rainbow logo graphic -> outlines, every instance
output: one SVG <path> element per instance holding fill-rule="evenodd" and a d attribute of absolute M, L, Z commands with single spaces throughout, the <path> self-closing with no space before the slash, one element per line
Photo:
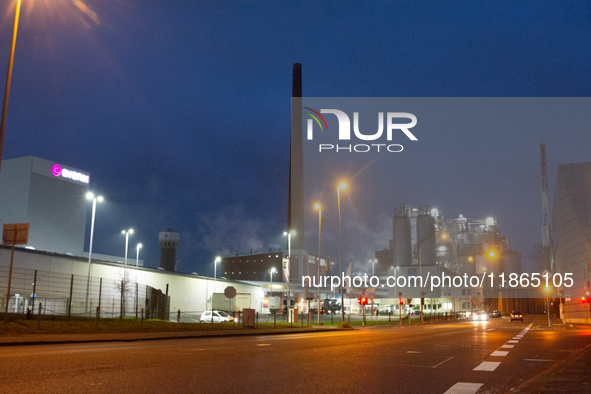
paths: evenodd
<path fill-rule="evenodd" d="M 322 130 L 324 129 L 322 123 L 323 123 L 328 132 L 328 128 L 326 122 L 324 118 L 320 113 L 313 109 L 307 107 L 303 107 L 307 110 L 312 111 L 312 113 L 304 111 L 303 113 L 308 115 L 314 119 L 318 124 Z M 323 120 L 321 124 L 320 120 Z"/>

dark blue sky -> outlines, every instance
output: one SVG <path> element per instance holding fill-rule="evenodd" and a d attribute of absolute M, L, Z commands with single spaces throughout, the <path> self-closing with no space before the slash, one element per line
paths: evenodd
<path fill-rule="evenodd" d="M 158 232 L 170 228 L 181 233 L 178 270 L 212 275 L 214 255 L 285 246 L 280 235 L 286 227 L 291 81 L 292 63 L 302 62 L 305 97 L 373 97 L 588 96 L 591 86 L 591 7 L 588 3 L 530 2 L 310 2 L 84 1 L 88 9 L 68 0 L 23 0 L 5 139 L 4 158 L 34 155 L 91 172 L 91 188 L 103 194 L 108 201 L 98 208 L 94 250 L 98 253 L 123 255 L 124 240 L 119 231 L 132 226 L 137 231 L 130 243 L 143 242 L 146 266 L 157 267 L 159 260 Z M 589 161 L 588 146 L 577 145 L 577 136 L 566 137 L 560 147 L 547 146 L 548 164 L 552 175 L 558 162 Z M 3 3 L 0 30 L 0 75 L 5 78 L 14 7 Z M 540 232 L 541 214 L 527 219 L 531 234 L 515 240 L 525 255 Z M 528 166 L 537 166 L 537 144 L 522 153 Z M 514 198 L 539 205 L 538 189 Z M 419 171 L 429 172 L 441 164 L 425 160 Z M 475 147 L 486 145 L 486 136 L 473 142 Z M 415 206 L 429 201 L 429 195 L 422 201 L 407 201 Z M 506 205 L 508 216 L 514 207 Z"/>

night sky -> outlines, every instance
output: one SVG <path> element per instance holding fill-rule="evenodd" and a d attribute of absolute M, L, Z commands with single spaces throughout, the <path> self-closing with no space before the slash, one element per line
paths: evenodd
<path fill-rule="evenodd" d="M 215 256 L 286 247 L 282 234 L 286 227 L 292 63 L 302 63 L 304 97 L 587 97 L 591 87 L 591 7 L 590 3 L 528 2 L 339 2 L 119 1 L 23 0 L 16 50 L 3 159 L 33 155 L 91 172 L 91 189 L 104 195 L 107 201 L 97 208 L 94 252 L 123 256 L 125 242 L 120 230 L 131 227 L 136 231 L 129 244 L 144 243 L 141 255 L 149 268 L 159 266 L 158 232 L 171 228 L 182 235 L 177 254 L 179 271 L 212 275 Z M 469 186 L 464 194 L 446 193 L 446 185 L 459 185 L 453 161 L 435 162 L 427 156 L 413 163 L 413 174 L 439 173 L 439 195 L 429 195 L 422 176 L 406 176 L 405 188 L 425 191 L 420 200 L 397 201 L 405 196 L 393 196 L 391 215 L 395 203 L 406 202 L 414 206 L 438 203 L 449 219 L 460 213 L 478 220 L 484 215 L 519 218 L 518 224 L 499 225 L 522 254 L 529 254 L 534 243 L 541 242 L 541 207 L 539 169 L 539 139 L 529 130 L 513 137 L 510 150 L 502 151 L 486 167 L 498 177 L 492 183 L 506 186 L 507 203 L 500 205 L 484 199 L 480 209 L 473 201 L 482 197 L 470 192 L 490 186 L 490 178 Z M 558 163 L 590 161 L 588 132 L 566 133 L 558 127 L 556 139 L 546 141 L 551 193 Z M 2 2 L 0 32 L 0 76 L 4 82 L 8 60 L 15 0 Z M 470 143 L 474 152 L 487 149 L 489 135 L 476 131 Z M 459 212 L 463 197 L 472 211 Z M 515 191 L 510 185 L 525 183 L 527 187 Z M 440 149 L 454 150 L 452 142 Z"/>

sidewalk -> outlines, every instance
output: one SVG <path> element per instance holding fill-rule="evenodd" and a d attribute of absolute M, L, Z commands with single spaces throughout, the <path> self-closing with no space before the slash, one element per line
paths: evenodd
<path fill-rule="evenodd" d="M 0 337 L 0 347 L 7 346 L 21 346 L 63 344 L 91 343 L 108 342 L 130 342 L 156 340 L 204 338 L 217 337 L 256 336 L 323 332 L 342 331 L 342 329 L 327 327 L 328 328 L 316 327 L 308 328 L 303 328 L 256 329 L 245 329 L 210 331 L 176 331 L 172 330 L 167 332 L 139 332 L 117 333 L 95 333 L 73 334 L 28 334 L 16 336 L 6 335 Z"/>

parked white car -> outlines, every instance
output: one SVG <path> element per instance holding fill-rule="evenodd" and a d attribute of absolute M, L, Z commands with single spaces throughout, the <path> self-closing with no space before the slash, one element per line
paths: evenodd
<path fill-rule="evenodd" d="M 212 321 L 212 312 L 213 314 L 213 323 L 215 323 L 230 322 L 234 320 L 232 317 L 225 312 L 224 311 L 220 311 L 214 310 L 213 312 L 211 311 L 206 311 L 202 313 L 200 320 L 201 323 L 211 323 Z"/>

